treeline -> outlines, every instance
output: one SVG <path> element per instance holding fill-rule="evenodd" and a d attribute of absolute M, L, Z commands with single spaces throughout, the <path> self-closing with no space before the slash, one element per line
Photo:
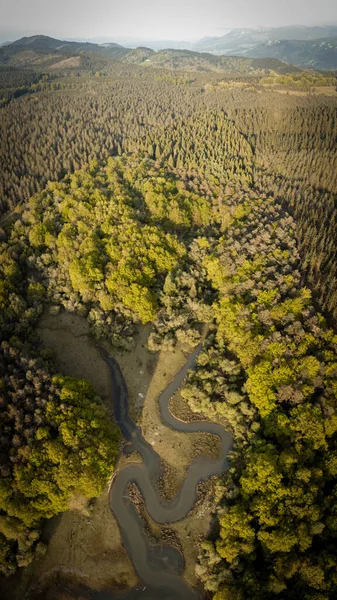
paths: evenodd
<path fill-rule="evenodd" d="M 189 251 L 200 255 L 202 247 L 193 249 L 195 235 L 210 237 L 221 212 L 217 190 L 221 188 L 220 179 L 213 177 L 212 183 L 202 179 L 193 169 L 189 172 L 179 169 L 165 169 L 157 162 L 148 158 L 141 160 L 137 156 L 109 158 L 104 167 L 94 160 L 88 167 L 68 176 L 60 182 L 49 183 L 45 190 L 31 199 L 13 228 L 12 237 L 19 240 L 27 261 L 37 277 L 36 293 L 57 306 L 86 314 L 97 337 L 110 335 L 111 343 L 128 344 L 132 339 L 133 323 L 141 321 L 145 323 L 154 320 L 162 302 L 162 291 L 169 281 L 177 281 L 179 271 L 186 262 L 190 262 Z M 242 160 L 237 156 L 237 172 Z M 228 159 L 231 165 L 232 157 L 228 152 Z"/>

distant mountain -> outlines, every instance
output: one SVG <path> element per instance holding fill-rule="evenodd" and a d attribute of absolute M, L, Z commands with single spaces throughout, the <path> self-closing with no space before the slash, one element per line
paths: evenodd
<path fill-rule="evenodd" d="M 121 45 L 114 42 L 105 42 L 107 43 L 98 44 L 92 43 L 93 46 L 97 47 L 97 45 L 101 48 L 122 48 L 127 49 Z"/>
<path fill-rule="evenodd" d="M 20 48 L 24 50 L 47 51 L 51 50 L 65 53 L 83 51 L 96 51 L 101 47 L 96 44 L 88 42 L 68 41 L 63 41 L 43 35 L 35 35 L 37 36 L 25 37 L 20 39 L 6 46 L 7 51 L 18 52 Z M 122 47 L 117 44 L 110 44 L 114 47 Z M 102 54 L 104 51 L 102 48 Z"/>
<path fill-rule="evenodd" d="M 231 55 L 255 57 L 272 57 L 305 67 L 332 70 L 337 69 L 337 62 L 334 50 L 334 40 L 337 40 L 337 26 L 317 26 L 313 27 L 297 26 L 253 29 L 235 29 L 223 36 L 216 38 L 206 38 L 194 44 L 194 49 L 201 52 L 209 52 L 222 55 Z M 316 41 L 320 45 L 315 45 Z"/>
<path fill-rule="evenodd" d="M 269 58 L 261 51 L 261 56 L 257 55 L 257 57 L 217 55 L 211 53 L 199 52 L 183 49 L 165 49 L 156 51 L 146 47 L 139 47 L 135 49 L 125 48 L 113 42 L 109 42 L 102 45 L 89 42 L 69 41 L 64 41 L 42 35 L 25 37 L 0 48 L 0 63 L 9 66 L 37 69 L 41 70 L 50 68 L 54 69 L 77 68 L 98 70 L 108 67 L 111 59 L 135 64 L 189 71 L 218 72 L 234 75 L 263 75 L 272 70 L 279 74 L 290 73 L 300 71 L 299 67 L 295 67 L 275 57 Z"/>
<path fill-rule="evenodd" d="M 127 55 L 123 58 L 124 62 L 129 62 L 137 64 L 140 64 L 144 62 L 150 62 L 151 60 L 155 62 L 156 53 L 153 49 L 145 47 L 139 47 L 135 49 L 130 49 Z"/>
<path fill-rule="evenodd" d="M 35 35 L 37 36 L 24 37 L 17 40 L 8 45 L 7 48 L 10 49 L 10 48 L 14 51 L 18 48 L 22 47 L 37 50 L 37 49 L 42 50 L 46 49 L 51 50 L 57 49 L 66 44 L 72 44 L 75 42 L 62 42 L 62 41 L 48 36 L 42 35 Z"/>
<path fill-rule="evenodd" d="M 334 53 L 330 46 L 337 37 L 337 26 L 332 25 L 326 26 L 314 26 L 310 27 L 298 25 L 272 28 L 268 27 L 255 29 L 245 28 L 231 30 L 221 37 L 205 37 L 196 43 L 180 41 L 150 41 L 137 44 L 135 40 L 127 44 L 130 49 L 140 45 L 145 46 L 153 50 L 162 51 L 169 49 L 184 50 L 230 56 L 263 57 L 277 58 L 290 63 L 309 68 L 315 68 L 331 70 L 337 69 L 337 64 Z M 316 41 L 320 43 L 327 39 L 327 45 L 323 44 L 319 47 L 314 45 Z M 294 44 L 285 43 L 288 41 Z"/>
<path fill-rule="evenodd" d="M 147 47 L 153 50 L 161 50 L 169 48 L 172 49 L 188 49 L 193 50 L 195 45 L 191 42 L 185 41 L 165 40 L 155 41 L 149 40 L 143 41 L 127 43 L 127 47 L 132 48 L 143 47 Z"/>
<path fill-rule="evenodd" d="M 190 71 L 219 72 L 234 75 L 262 75 L 272 70 L 280 74 L 298 72 L 302 70 L 298 67 L 288 64 L 283 61 L 273 58 L 256 58 L 228 56 L 219 56 L 209 53 L 203 53 L 186 50 L 180 50 L 168 49 L 156 52 L 149 48 L 139 48 L 132 50 L 122 59 L 126 62 L 132 62 L 138 64 L 147 63 L 149 66 L 162 67 L 170 69 Z"/>
<path fill-rule="evenodd" d="M 248 54 L 255 57 L 274 57 L 300 66 L 323 70 L 337 70 L 337 38 L 331 38 L 327 39 L 321 39 L 308 41 L 290 40 L 284 40 L 264 43 L 253 48 Z"/>
<path fill-rule="evenodd" d="M 288 40 L 312 40 L 337 37 L 337 26 L 316 26 L 312 27 L 300 26 L 286 26 L 282 27 L 251 29 L 246 28 L 240 29 L 234 29 L 225 35 L 217 38 L 205 38 L 194 44 L 194 49 L 201 51 L 213 51 L 228 53 L 255 46 L 269 41 Z"/>
<path fill-rule="evenodd" d="M 178 68 L 190 70 L 233 70 L 233 62 L 215 60 L 214 56 L 235 56 L 249 58 L 273 58 L 284 62 L 276 67 L 277 72 L 288 68 L 285 63 L 307 68 L 314 68 L 324 70 L 337 70 L 337 26 L 318 26 L 310 27 L 294 25 L 294 26 L 252 29 L 245 28 L 235 29 L 220 37 L 206 37 L 195 43 L 181 41 L 162 41 L 150 42 L 134 47 L 133 43 L 127 48 L 114 42 L 99 43 L 80 41 L 65 41 L 43 35 L 24 37 L 8 44 L 0 46 L 0 63 L 16 66 L 27 66 L 39 68 L 60 64 L 64 68 L 66 64 L 63 60 L 79 56 L 84 53 L 99 55 L 106 59 L 122 60 L 139 64 L 145 62 L 169 68 Z M 242 62 L 237 62 L 237 68 L 245 70 Z M 75 66 L 74 60 L 67 62 L 68 66 Z M 197 54 L 202 53 L 203 57 Z"/>
<path fill-rule="evenodd" d="M 82 52 L 99 54 L 104 57 L 119 59 L 129 51 L 118 44 L 112 43 L 105 47 L 89 42 L 64 41 L 43 35 L 35 35 L 37 36 L 24 37 L 4 46 L 0 47 L 0 63 L 24 64 L 28 63 L 34 65 L 46 63 L 47 65 L 51 63 L 66 57 L 78 56 Z"/>

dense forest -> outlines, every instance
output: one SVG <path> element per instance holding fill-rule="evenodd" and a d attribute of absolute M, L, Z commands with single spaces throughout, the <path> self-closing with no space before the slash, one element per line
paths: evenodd
<path fill-rule="evenodd" d="M 312 307 L 310 291 L 301 285 L 299 268 L 300 264 L 294 236 L 294 220 L 269 198 L 242 194 L 231 199 L 234 205 L 233 218 L 211 256 L 202 261 L 218 297 L 213 305 L 217 327 L 214 343 L 199 357 L 199 365 L 183 393 L 193 410 L 220 414 L 233 431 L 236 440 L 231 470 L 218 487 L 219 501 L 218 515 L 220 528 L 218 540 L 203 544 L 198 571 L 208 590 L 216 591 L 215 600 L 250 598 L 332 598 L 336 590 L 336 541 L 335 502 L 336 484 L 335 457 L 337 424 L 336 411 L 337 337 Z"/>
<path fill-rule="evenodd" d="M 40 540 L 42 521 L 66 509 L 75 487 L 88 497 L 98 496 L 108 479 L 117 455 L 119 433 L 89 383 L 57 374 L 50 354 L 40 344 L 34 328 L 46 305 L 82 314 L 89 320 L 93 336 L 125 349 L 131 346 L 136 324 L 153 322 L 148 348 L 153 351 L 182 344 L 191 348 L 199 342 L 202 323 L 211 327 L 195 371 L 189 377 L 181 394 L 192 410 L 223 422 L 234 434 L 231 468 L 217 483 L 214 511 L 218 526 L 202 546 L 196 573 L 215 600 L 237 600 L 270 598 L 328 600 L 336 595 L 337 389 L 337 339 L 331 327 L 337 320 L 336 228 L 337 148 L 336 98 L 327 96 L 290 96 L 265 89 L 260 77 L 238 77 L 222 86 L 223 76 L 145 68 L 117 63 L 106 71 L 60 73 L 54 78 L 3 74 L 2 89 L 27 88 L 23 95 L 8 94 L 1 110 L 0 138 L 2 223 L 0 265 L 1 344 L 0 551 L 3 574 L 9 574 L 45 550 Z"/>
<path fill-rule="evenodd" d="M 337 286 L 335 249 L 337 174 L 337 146 L 336 99 L 325 96 L 286 96 L 272 92 L 258 93 L 260 78 L 253 77 L 225 86 L 214 85 L 220 78 L 212 74 L 191 74 L 143 68 L 133 65 L 126 66 L 116 62 L 105 77 L 89 76 L 87 70 L 78 76 L 59 77 L 46 85 L 62 87 L 58 89 L 26 95 L 1 109 L 0 156 L 1 160 L 0 197 L 2 210 L 10 209 L 44 187 L 48 180 L 56 180 L 95 158 L 101 160 L 118 153 L 137 151 L 145 152 L 152 158 L 170 161 L 170 167 L 198 168 L 205 176 L 217 175 L 225 168 L 234 177 L 247 168 L 251 171 L 253 154 L 255 184 L 283 199 L 284 206 L 294 214 L 298 226 L 296 234 L 301 253 L 304 276 L 326 316 L 337 322 L 336 304 Z M 230 128 L 226 136 L 219 135 L 217 123 Z M 231 165 L 227 153 L 223 152 L 223 140 L 233 156 Z M 241 169 L 234 161 L 238 150 L 242 159 Z M 204 112 L 212 116 L 210 122 Z"/>

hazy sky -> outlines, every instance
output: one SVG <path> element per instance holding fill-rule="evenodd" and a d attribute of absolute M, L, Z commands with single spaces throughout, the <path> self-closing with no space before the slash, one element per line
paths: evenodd
<path fill-rule="evenodd" d="M 273 26 L 291 24 L 308 24 L 337 23 L 337 0 L 332 0 L 0 0 L 0 33 L 2 38 L 7 37 L 40 33 L 65 38 L 133 37 L 153 40 L 160 39 L 177 39 L 190 40 L 212 35 L 221 36 L 228 28 L 243 27 Z"/>

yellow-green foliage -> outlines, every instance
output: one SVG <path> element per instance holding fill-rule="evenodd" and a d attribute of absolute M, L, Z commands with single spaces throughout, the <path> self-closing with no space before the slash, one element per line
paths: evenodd
<path fill-rule="evenodd" d="M 331 86 L 335 86 L 335 79 L 333 75 L 325 74 L 318 74 L 320 73 L 313 74 L 305 72 L 299 73 L 290 73 L 286 75 L 277 75 L 276 73 L 260 79 L 260 84 L 268 86 L 273 85 L 292 88 L 293 89 L 308 90 L 314 87 Z"/>
<path fill-rule="evenodd" d="M 11 461 L 8 466 L 2 465 L 2 478 L 0 488 L 0 547 L 3 554 L 2 571 L 7 574 L 13 571 L 17 565 L 22 566 L 29 563 L 42 549 L 38 542 L 42 520 L 50 518 L 68 508 L 70 496 L 75 493 L 91 498 L 100 494 L 112 473 L 120 437 L 119 430 L 112 422 L 89 382 L 59 375 L 50 379 L 46 371 L 32 365 L 25 375 L 25 359 L 20 357 L 19 351 L 4 344 L 1 355 L 2 368 L 15 365 L 16 380 L 2 381 L 2 397 L 5 404 L 0 416 L 1 430 L 12 434 L 12 445 L 9 449 Z"/>
<path fill-rule="evenodd" d="M 174 181 L 168 181 L 163 177 L 158 177 L 152 179 L 144 184 L 143 188 L 145 192 L 145 201 L 148 208 L 153 216 L 163 222 L 171 223 L 175 226 L 182 227 L 206 227 L 210 225 L 212 221 L 211 209 L 209 203 L 203 198 L 194 193 L 189 192 L 180 184 Z"/>
<path fill-rule="evenodd" d="M 215 309 L 218 348 L 211 360 L 209 354 L 202 355 L 196 371 L 183 394 L 193 410 L 201 410 L 222 416 L 233 430 L 237 453 L 231 470 L 224 480 L 222 508 L 219 508 L 219 535 L 213 546 L 203 546 L 198 571 L 208 590 L 216 591 L 214 600 L 237 598 L 255 600 L 278 597 L 293 600 L 301 593 L 305 599 L 332 598 L 336 594 L 337 582 L 334 574 L 337 564 L 335 549 L 337 530 L 335 513 L 337 464 L 336 455 L 337 410 L 336 397 L 336 337 L 312 307 L 310 291 L 301 285 L 298 268 L 299 258 L 293 243 L 293 230 L 291 219 L 283 214 L 280 208 L 271 206 L 268 199 L 252 197 L 249 212 L 247 199 L 241 198 L 235 213 L 240 215 L 240 228 L 234 221 L 228 228 L 213 255 L 202 262 L 217 294 Z M 233 403 L 229 377 L 223 366 L 223 352 L 237 360 L 242 370 L 241 377 L 235 377 L 238 394 Z"/>
<path fill-rule="evenodd" d="M 254 529 L 251 525 L 251 519 L 241 510 L 239 506 L 233 506 L 224 516 L 220 517 L 220 539 L 216 545 L 217 550 L 220 556 L 230 563 L 232 563 L 241 553 L 250 554 L 254 549 L 254 543 L 255 533 Z"/>
<path fill-rule="evenodd" d="M 153 320 L 158 309 L 157 299 L 160 279 L 175 268 L 187 252 L 175 233 L 165 232 L 157 220 L 162 218 L 174 226 L 208 225 L 210 218 L 210 203 L 183 189 L 178 189 L 178 183 L 157 176 L 154 192 L 156 203 L 149 202 L 149 190 L 153 184 L 146 181 L 146 162 L 139 166 L 134 174 L 126 161 L 109 159 L 106 168 L 99 168 L 97 161 L 92 163 L 87 170 L 77 171 L 61 184 L 50 184 L 46 190 L 30 202 L 30 209 L 24 213 L 29 241 L 37 253 L 44 255 L 47 247 L 49 251 L 48 270 L 56 269 L 61 280 L 69 281 L 73 292 L 78 293 L 84 303 L 97 302 L 104 311 L 123 307 L 144 322 Z"/>

